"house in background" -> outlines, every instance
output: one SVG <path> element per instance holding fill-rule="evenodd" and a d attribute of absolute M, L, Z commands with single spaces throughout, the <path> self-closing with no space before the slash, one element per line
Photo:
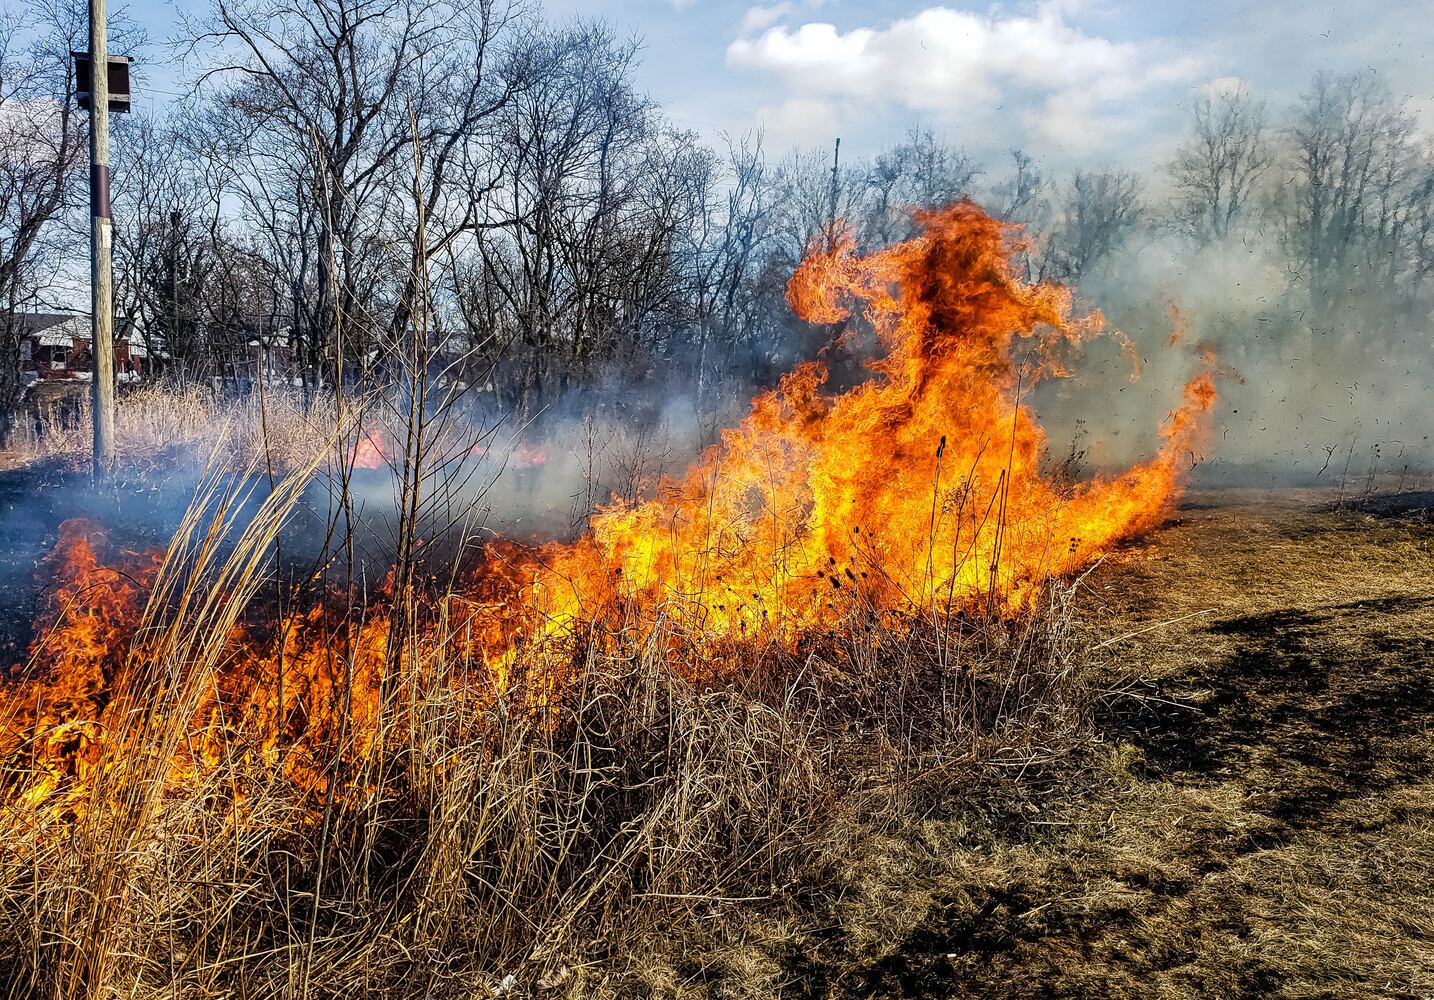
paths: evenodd
<path fill-rule="evenodd" d="M 55 381 L 88 381 L 92 374 L 92 342 L 91 321 L 87 315 L 67 313 L 26 313 L 8 317 L 9 321 L 18 324 L 22 380 L 26 384 Z M 143 374 L 146 360 L 144 348 L 131 337 L 117 337 L 114 346 L 114 363 L 119 381 L 135 381 Z"/>
<path fill-rule="evenodd" d="M 279 386 L 302 385 L 302 380 L 295 365 L 290 325 L 274 316 L 235 311 L 223 322 L 211 325 L 205 329 L 205 369 L 215 387 L 248 392 L 261 381 L 268 385 Z"/>

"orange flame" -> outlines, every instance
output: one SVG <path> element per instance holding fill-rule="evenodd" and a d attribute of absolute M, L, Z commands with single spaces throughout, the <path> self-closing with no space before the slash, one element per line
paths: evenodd
<path fill-rule="evenodd" d="M 788 283 L 788 301 L 798 316 L 815 323 L 870 322 L 885 353 L 869 365 L 874 378 L 843 393 L 823 393 L 829 372 L 819 363 L 802 364 L 754 402 L 750 414 L 683 475 L 646 502 L 615 501 L 593 517 L 589 532 L 575 544 L 546 546 L 524 569 L 526 602 L 541 613 L 546 635 L 617 604 L 661 613 L 692 636 L 789 638 L 831 624 L 855 606 L 883 610 L 955 609 L 974 600 L 1020 605 L 1042 579 L 1086 567 L 1113 543 L 1158 523 L 1175 493 L 1182 465 L 1197 447 L 1216 392 L 1209 372 L 1195 376 L 1162 431 L 1163 446 L 1153 461 L 1073 488 L 1041 474 L 1046 438 L 1022 398 L 1043 376 L 1062 373 L 1057 350 L 1100 331 L 1100 316 L 1071 320 L 1069 292 L 1051 284 L 1023 284 L 1011 269 L 1009 231 L 968 201 L 920 217 L 925 233 L 916 239 L 861 257 L 848 237 L 808 255 Z"/>
<path fill-rule="evenodd" d="M 149 588 L 159 568 L 162 553 L 108 553 L 110 560 L 123 563 L 122 571 L 103 564 L 99 554 L 109 548 L 107 535 L 97 523 L 79 517 L 62 523 L 55 546 L 40 568 L 50 586 L 37 626 L 25 682 L 0 690 L 0 760 L 8 769 L 24 760 L 30 767 L 27 794 L 35 802 L 57 787 L 73 782 L 83 782 L 95 764 L 104 728 L 100 721 L 116 682 L 115 672 L 134 637 Z"/>
<path fill-rule="evenodd" d="M 362 430 L 354 444 L 352 459 L 352 468 L 363 470 L 376 470 L 392 464 L 391 459 L 393 447 L 382 428 L 371 425 Z"/>
<path fill-rule="evenodd" d="M 1201 443 L 1215 395 L 1213 352 L 1162 426 L 1160 452 L 1145 464 L 1074 485 L 1042 472 L 1047 440 L 1025 400 L 1036 381 L 1064 372 L 1060 352 L 1101 331 L 1100 316 L 1071 319 L 1069 292 L 1051 284 L 1021 282 L 1010 265 L 1013 232 L 965 202 L 920 216 L 925 231 L 916 239 L 861 257 L 848 238 L 809 253 L 789 281 L 787 299 L 798 316 L 815 323 L 869 324 L 881 348 L 867 381 L 844 391 L 827 391 L 827 367 L 811 362 L 793 369 L 681 477 L 662 483 L 651 500 L 615 498 L 596 513 L 578 541 L 527 548 L 504 540 L 488 545 L 483 565 L 431 615 L 406 664 L 444 649 L 461 668 L 450 680 L 471 697 L 491 698 L 524 671 L 540 704 L 559 691 L 575 637 L 615 634 L 705 652 L 704 669 L 720 669 L 718 651 L 743 639 L 790 643 L 853 614 L 943 616 L 977 603 L 1001 611 L 1028 605 L 1046 578 L 1083 569 L 1116 543 L 1159 522 Z M 239 631 L 195 720 L 180 771 L 216 765 L 241 733 L 247 754 L 277 762 L 301 788 L 324 788 L 323 756 L 346 739 L 341 755 L 363 755 L 378 723 L 393 609 L 379 605 L 354 626 L 322 607 L 271 627 Z M 54 614 L 28 680 L 0 685 L 0 773 L 29 774 L 23 796 L 37 802 L 67 781 L 79 788 L 123 669 L 158 555 L 128 557 L 138 567 L 126 575 L 104 568 L 94 553 L 94 526 L 68 522 L 50 564 L 57 605 L 78 605 L 83 614 Z"/>

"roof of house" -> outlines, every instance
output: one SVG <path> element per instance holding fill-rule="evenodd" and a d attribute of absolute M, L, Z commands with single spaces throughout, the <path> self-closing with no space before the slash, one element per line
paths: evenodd
<path fill-rule="evenodd" d="M 25 335 L 35 336 L 63 325 L 74 325 L 76 333 L 83 332 L 83 336 L 89 337 L 90 316 L 79 313 L 52 313 L 36 312 L 16 314 L 15 318 L 19 323 Z"/>
<path fill-rule="evenodd" d="M 91 320 L 88 315 L 80 313 L 30 313 L 19 315 L 24 337 L 35 337 L 39 347 L 72 347 L 75 340 L 87 342 L 92 339 Z M 115 343 L 128 345 L 131 353 L 140 356 L 146 356 L 144 337 L 133 328 L 116 332 Z"/>

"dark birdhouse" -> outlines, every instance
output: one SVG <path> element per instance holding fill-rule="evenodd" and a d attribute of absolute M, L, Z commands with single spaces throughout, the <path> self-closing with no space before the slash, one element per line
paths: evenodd
<path fill-rule="evenodd" d="M 129 112 L 131 108 L 130 73 L 130 56 L 108 56 L 108 107 L 110 112 Z M 90 57 L 88 52 L 72 52 L 75 63 L 77 98 L 79 107 L 86 110 L 90 109 L 91 76 Z"/>

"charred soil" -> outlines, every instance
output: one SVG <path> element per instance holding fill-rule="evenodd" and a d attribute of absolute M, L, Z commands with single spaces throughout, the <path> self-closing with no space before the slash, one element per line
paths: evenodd
<path fill-rule="evenodd" d="M 1034 813 L 1016 835 L 952 837 L 953 820 L 937 820 L 884 840 L 889 855 L 922 859 L 922 885 L 894 874 L 879 893 L 887 933 L 862 945 L 852 917 L 838 946 L 851 971 L 822 990 L 844 996 L 1203 997 L 1427 997 L 1434 994 L 1434 572 L 1434 531 L 1419 504 L 1390 500 L 1336 508 L 1314 493 L 1270 495 L 1226 491 L 1191 494 L 1178 516 L 1126 558 L 1109 561 L 1091 578 L 1090 605 L 1111 637 L 1139 633 L 1103 646 L 1091 769 Z"/>

